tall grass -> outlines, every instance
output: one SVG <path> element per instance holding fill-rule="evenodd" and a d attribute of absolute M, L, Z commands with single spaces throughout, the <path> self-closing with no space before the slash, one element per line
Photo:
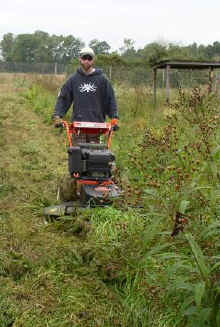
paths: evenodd
<path fill-rule="evenodd" d="M 12 225 L 6 225 L 1 221 L 1 237 L 6 234 L 10 246 L 6 247 L 6 255 L 1 253 L 0 276 L 7 286 L 1 287 L 10 294 L 0 298 L 0 306 L 5 308 L 0 318 L 3 327 L 8 326 L 14 322 L 14 326 L 105 326 L 206 327 L 218 327 L 220 323 L 219 307 L 220 303 L 220 259 L 219 255 L 220 245 L 219 236 L 220 224 L 219 153 L 219 99 L 213 94 L 209 95 L 198 89 L 185 93 L 181 90 L 173 105 L 168 108 L 164 105 L 154 110 L 151 99 L 151 92 L 146 88 L 129 89 L 122 86 L 116 86 L 116 93 L 119 105 L 121 129 L 113 140 L 113 149 L 116 154 L 117 162 L 116 182 L 123 188 L 124 194 L 111 208 L 79 211 L 68 217 L 62 217 L 57 221 L 45 226 L 35 224 L 30 239 L 30 225 L 28 230 L 23 221 L 21 230 Z M 52 89 L 35 80 L 22 94 L 27 101 L 25 106 L 36 111 L 48 124 L 56 99 L 56 87 Z M 30 143 L 18 147 L 23 156 L 28 153 L 34 157 L 40 156 L 34 144 Z M 4 197 L 8 195 L 7 190 L 0 188 L 0 195 Z M 22 305 L 14 305 L 18 300 L 13 296 L 22 297 Z M 14 293 L 9 291 L 10 282 L 16 286 Z M 54 158 L 61 149 L 53 147 Z M 29 300 L 32 310 L 25 309 Z M 52 204 L 50 196 L 43 201 Z M 55 142 L 62 136 L 55 135 Z M 44 160 L 52 160 L 45 154 Z M 33 251 L 28 250 L 27 239 L 30 247 Z M 46 182 L 38 180 L 40 185 Z"/>

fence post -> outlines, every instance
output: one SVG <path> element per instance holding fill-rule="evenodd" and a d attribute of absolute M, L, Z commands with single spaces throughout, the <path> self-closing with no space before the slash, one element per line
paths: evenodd
<path fill-rule="evenodd" d="M 112 80 L 112 66 L 110 66 L 109 69 L 109 79 Z"/>
<path fill-rule="evenodd" d="M 54 66 L 54 74 L 57 74 L 57 63 L 55 63 Z"/>
<path fill-rule="evenodd" d="M 211 66 L 209 72 L 209 93 L 213 91 L 213 84 L 214 74 L 214 70 L 213 66 Z"/>
<path fill-rule="evenodd" d="M 169 70 L 170 66 L 168 65 L 166 65 L 166 101 L 168 105 L 169 103 Z"/>
<path fill-rule="evenodd" d="M 153 87 L 154 103 L 154 107 L 156 107 L 156 103 L 157 87 L 157 70 L 155 67 L 153 70 Z"/>

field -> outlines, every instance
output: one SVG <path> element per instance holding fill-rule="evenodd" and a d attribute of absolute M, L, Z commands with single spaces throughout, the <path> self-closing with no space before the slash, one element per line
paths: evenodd
<path fill-rule="evenodd" d="M 113 139 L 113 149 L 117 159 L 116 181 L 123 189 L 123 196 L 110 208 L 78 210 L 71 216 L 63 216 L 60 220 L 49 222 L 42 215 L 42 208 L 56 203 L 56 190 L 57 182 L 67 170 L 65 135 L 52 127 L 50 119 L 57 93 L 66 76 L 57 77 L 33 75 L 14 75 L 0 74 L 0 295 L 0 327 L 57 327 L 220 327 L 220 185 L 220 148 L 219 144 L 220 138 L 220 99 L 214 94 L 198 89 L 176 92 L 171 106 L 165 106 L 160 96 L 158 108 L 153 108 L 151 90 L 145 87 L 128 88 L 124 85 L 114 85 L 120 111 L 120 129 Z"/>

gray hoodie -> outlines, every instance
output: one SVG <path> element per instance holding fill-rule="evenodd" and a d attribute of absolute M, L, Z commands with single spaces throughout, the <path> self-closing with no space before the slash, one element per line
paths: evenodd
<path fill-rule="evenodd" d="M 71 119 L 73 121 L 104 122 L 106 115 L 112 118 L 118 118 L 117 106 L 115 98 L 113 89 L 111 85 L 100 69 L 95 69 L 95 71 L 89 75 L 85 74 L 81 68 L 79 68 L 76 73 L 71 76 L 62 87 L 57 100 L 54 111 L 53 116 L 60 116 L 62 119 L 72 104 L 73 104 L 73 111 Z"/>

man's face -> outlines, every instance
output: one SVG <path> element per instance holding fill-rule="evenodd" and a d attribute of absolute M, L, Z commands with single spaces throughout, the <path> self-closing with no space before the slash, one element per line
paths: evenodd
<path fill-rule="evenodd" d="M 79 58 L 80 63 L 85 71 L 89 71 L 93 65 L 94 61 L 93 57 L 89 55 L 84 55 Z"/>

